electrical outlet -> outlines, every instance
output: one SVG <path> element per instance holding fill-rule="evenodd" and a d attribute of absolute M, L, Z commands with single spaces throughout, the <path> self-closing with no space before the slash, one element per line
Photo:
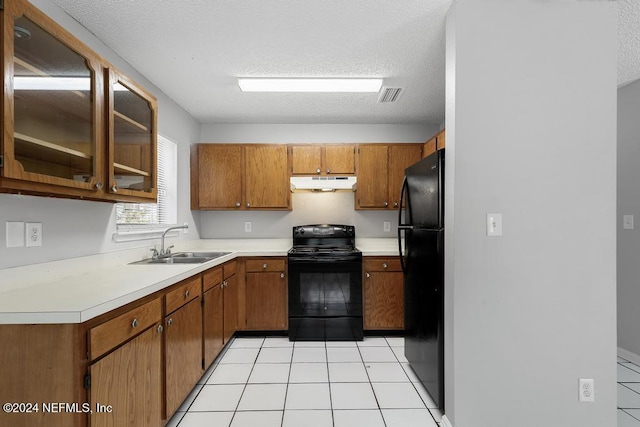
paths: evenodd
<path fill-rule="evenodd" d="M 388 221 L 384 221 L 383 224 L 383 231 L 386 232 L 390 232 L 391 230 L 391 223 Z"/>
<path fill-rule="evenodd" d="M 623 229 L 634 229 L 634 215 L 623 215 Z"/>
<path fill-rule="evenodd" d="M 496 237 L 502 236 L 502 213 L 488 213 L 486 218 L 487 236 L 498 236 Z"/>
<path fill-rule="evenodd" d="M 43 231 L 42 223 L 26 223 L 26 247 L 33 247 L 42 246 L 42 229 Z"/>
<path fill-rule="evenodd" d="M 594 402 L 595 398 L 594 391 L 594 379 L 579 379 L 579 401 L 584 402 Z"/>
<path fill-rule="evenodd" d="M 245 222 L 244 226 L 245 232 L 252 232 L 252 223 L 250 222 Z"/>

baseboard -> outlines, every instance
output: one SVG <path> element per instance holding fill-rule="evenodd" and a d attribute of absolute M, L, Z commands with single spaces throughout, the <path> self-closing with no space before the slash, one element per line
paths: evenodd
<path fill-rule="evenodd" d="M 640 366 L 640 356 L 632 352 L 619 347 L 618 346 L 617 352 L 618 356 Z"/>
<path fill-rule="evenodd" d="M 443 427 L 453 427 L 453 425 L 449 420 L 446 415 L 443 415 L 441 421 L 440 426 Z"/>

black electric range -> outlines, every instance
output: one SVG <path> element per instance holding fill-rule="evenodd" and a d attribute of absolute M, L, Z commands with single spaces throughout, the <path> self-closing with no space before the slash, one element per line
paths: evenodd
<path fill-rule="evenodd" d="M 293 246 L 288 253 L 289 335 L 290 341 L 341 340 L 363 340 L 362 270 L 362 254 L 355 246 L 355 226 L 345 225 L 317 224 L 293 227 Z"/>

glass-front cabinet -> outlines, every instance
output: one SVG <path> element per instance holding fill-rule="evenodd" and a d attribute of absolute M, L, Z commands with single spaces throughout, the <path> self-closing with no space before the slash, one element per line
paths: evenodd
<path fill-rule="evenodd" d="M 157 129 L 157 104 L 153 96 L 116 70 L 105 60 L 32 5 L 26 0 L 0 0 L 0 12 L 2 16 L 3 82 L 2 90 L 3 98 L 2 111 L 3 125 L 0 158 L 0 192 L 19 192 L 112 201 L 152 201 L 156 199 Z"/>
<path fill-rule="evenodd" d="M 103 170 L 102 97 L 102 65 L 99 59 L 87 48 L 39 12 L 19 1 L 5 1 L 4 19 L 4 98 L 3 177 L 13 179 L 95 191 L 101 189 L 104 174 Z"/>
<path fill-rule="evenodd" d="M 149 94 L 115 70 L 107 70 L 108 87 L 109 135 L 109 157 L 110 161 L 109 182 L 109 192 L 142 197 L 156 198 L 157 194 L 156 177 L 157 146 L 156 115 L 157 108 L 155 99 Z"/>

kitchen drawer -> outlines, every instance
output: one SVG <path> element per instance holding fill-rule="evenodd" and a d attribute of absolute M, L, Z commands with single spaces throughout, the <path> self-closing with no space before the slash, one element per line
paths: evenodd
<path fill-rule="evenodd" d="M 203 274 L 203 293 L 214 287 L 222 282 L 223 273 L 223 269 L 221 267 L 217 267 L 206 271 Z"/>
<path fill-rule="evenodd" d="M 277 259 L 248 259 L 246 262 L 246 272 L 250 272 L 279 271 L 285 271 L 285 260 L 279 258 Z"/>
<path fill-rule="evenodd" d="M 165 301 L 166 313 L 169 314 L 197 297 L 201 294 L 201 276 L 198 275 L 190 279 L 185 280 L 176 288 L 166 294 Z"/>
<path fill-rule="evenodd" d="M 89 330 L 89 357 L 92 361 L 143 331 L 161 319 L 161 302 L 159 298 L 142 305 Z"/>
<path fill-rule="evenodd" d="M 237 265 L 237 261 L 232 261 L 223 265 L 223 271 L 224 271 L 223 275 L 225 280 L 227 279 L 236 273 Z"/>
<path fill-rule="evenodd" d="M 399 257 L 384 258 L 380 258 L 374 257 L 375 258 L 365 257 L 363 260 L 364 272 L 383 271 L 402 271 Z"/>

